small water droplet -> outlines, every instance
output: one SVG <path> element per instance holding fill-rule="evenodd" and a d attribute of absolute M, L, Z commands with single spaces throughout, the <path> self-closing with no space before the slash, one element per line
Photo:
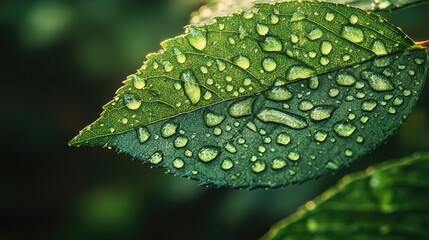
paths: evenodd
<path fill-rule="evenodd" d="M 345 152 L 345 156 L 350 157 L 354 156 L 353 155 L 353 151 L 349 149 L 348 148 Z"/>
<path fill-rule="evenodd" d="M 293 34 L 291 34 L 290 37 L 292 43 L 298 43 L 299 39 L 297 35 Z"/>
<path fill-rule="evenodd" d="M 222 162 L 221 167 L 223 170 L 230 170 L 234 165 L 233 161 L 232 160 L 227 158 L 228 159 L 224 159 Z"/>
<path fill-rule="evenodd" d="M 325 19 L 326 21 L 331 22 L 335 17 L 336 16 L 332 13 L 328 12 L 327 14 L 326 12 Z"/>
<path fill-rule="evenodd" d="M 141 105 L 141 100 L 137 99 L 137 97 L 133 94 L 124 94 L 123 97 L 124 103 L 127 108 L 131 110 L 138 110 Z"/>
<path fill-rule="evenodd" d="M 321 56 L 319 63 L 320 61 L 320 64 L 324 66 L 328 65 L 330 61 L 329 58 L 323 56 L 322 58 Z"/>
<path fill-rule="evenodd" d="M 204 112 L 204 121 L 207 126 L 212 127 L 219 125 L 225 118 L 225 116 L 223 115 L 217 114 L 207 110 L 207 111 Z"/>
<path fill-rule="evenodd" d="M 307 38 L 311 40 L 316 40 L 322 37 L 323 35 L 323 31 L 318 28 L 315 29 L 311 31 L 311 32 L 307 34 Z"/>
<path fill-rule="evenodd" d="M 138 139 L 141 144 L 145 143 L 150 137 L 151 135 L 147 128 L 145 127 L 141 127 L 137 128 L 137 133 Z"/>
<path fill-rule="evenodd" d="M 414 60 L 416 64 L 420 65 L 424 63 L 426 61 L 424 59 L 420 58 L 415 58 Z"/>
<path fill-rule="evenodd" d="M 305 119 L 299 116 L 269 108 L 263 108 L 257 115 L 257 117 L 260 121 L 268 123 L 268 122 L 272 123 L 276 123 L 284 125 L 294 129 L 303 129 L 307 127 L 308 127 L 308 123 L 305 120 Z"/>
<path fill-rule="evenodd" d="M 265 58 L 262 62 L 262 66 L 265 71 L 270 72 L 274 71 L 275 70 L 277 66 L 277 61 L 276 63 L 275 59 L 271 58 Z"/>
<path fill-rule="evenodd" d="M 283 47 L 282 44 L 281 40 L 279 38 L 272 36 L 267 36 L 261 43 L 261 47 L 264 51 L 269 52 L 281 52 Z"/>
<path fill-rule="evenodd" d="M 310 114 L 310 118 L 315 121 L 321 121 L 330 118 L 332 113 L 335 109 L 335 107 L 334 106 L 326 105 L 321 105 L 323 106 L 319 106 L 313 109 Z"/>
<path fill-rule="evenodd" d="M 356 80 L 351 74 L 345 73 L 341 73 L 337 76 L 336 81 L 336 82 L 338 85 L 345 86 L 352 86 L 356 81 Z"/>
<path fill-rule="evenodd" d="M 266 168 L 266 163 L 261 160 L 257 160 L 259 161 L 254 162 L 251 167 L 251 168 L 254 173 L 258 173 L 263 172 Z"/>
<path fill-rule="evenodd" d="M 290 20 L 290 22 L 295 22 L 300 21 L 306 18 L 305 15 L 301 14 L 302 13 L 295 12 L 292 16 Z"/>
<path fill-rule="evenodd" d="M 142 89 L 144 88 L 146 84 L 145 83 L 145 79 L 139 76 L 135 75 L 133 77 L 133 84 L 136 89 Z"/>
<path fill-rule="evenodd" d="M 286 166 L 287 166 L 286 160 L 285 162 L 283 159 L 276 158 L 278 159 L 274 159 L 272 162 L 272 169 L 275 170 L 279 170 L 285 167 Z"/>
<path fill-rule="evenodd" d="M 377 102 L 373 100 L 367 100 L 369 101 L 364 101 L 362 104 L 361 108 L 364 112 L 365 111 L 369 112 L 374 110 L 377 105 Z"/>
<path fill-rule="evenodd" d="M 318 132 L 314 135 L 314 139 L 319 142 L 321 142 L 325 141 L 328 135 L 326 132 L 320 131 Z"/>
<path fill-rule="evenodd" d="M 342 56 L 342 60 L 345 62 L 349 61 L 351 57 L 349 57 L 351 56 L 346 54 Z"/>
<path fill-rule="evenodd" d="M 388 53 L 386 49 L 385 45 L 382 41 L 378 40 L 376 40 L 375 42 L 374 40 L 372 47 L 372 51 L 377 55 L 386 55 Z"/>
<path fill-rule="evenodd" d="M 319 78 L 316 76 L 312 76 L 309 80 L 309 88 L 313 90 L 314 90 L 318 89 L 319 85 Z"/>
<path fill-rule="evenodd" d="M 161 128 L 161 133 L 162 137 L 167 138 L 172 136 L 176 133 L 179 126 L 179 125 L 173 122 L 166 122 Z"/>
<path fill-rule="evenodd" d="M 226 66 L 224 62 L 220 60 L 216 60 L 216 63 L 218 67 L 218 70 L 222 72 L 223 71 L 226 69 Z"/>
<path fill-rule="evenodd" d="M 355 24 L 358 22 L 358 17 L 355 15 L 351 15 L 349 19 L 349 22 L 354 25 Z"/>
<path fill-rule="evenodd" d="M 359 27 L 353 26 L 343 26 L 341 34 L 344 38 L 354 43 L 359 43 L 364 41 L 364 35 L 363 31 Z"/>
<path fill-rule="evenodd" d="M 308 100 L 304 100 L 300 102 L 298 106 L 299 110 L 304 111 L 308 111 L 312 109 L 313 109 L 314 106 L 312 102 Z"/>
<path fill-rule="evenodd" d="M 237 148 L 232 144 L 231 143 L 228 143 L 225 145 L 225 149 L 230 153 L 235 153 L 237 152 Z"/>
<path fill-rule="evenodd" d="M 247 99 L 234 103 L 229 107 L 229 114 L 233 117 L 240 117 L 252 115 L 252 110 L 253 104 L 256 99 L 257 98 L 247 98 Z"/>
<path fill-rule="evenodd" d="M 160 163 L 163 159 L 163 156 L 161 152 L 155 152 L 149 159 L 148 161 L 153 164 L 155 164 L 155 165 Z"/>
<path fill-rule="evenodd" d="M 174 48 L 174 54 L 175 52 L 177 62 L 181 64 L 185 62 L 186 61 L 186 57 L 178 48 Z"/>
<path fill-rule="evenodd" d="M 299 160 L 300 156 L 298 153 L 294 152 L 290 152 L 287 157 L 288 157 L 288 159 L 292 161 L 296 161 Z"/>
<path fill-rule="evenodd" d="M 279 18 L 277 15 L 273 14 L 272 13 L 269 17 L 270 23 L 274 25 L 278 23 L 280 19 Z"/>
<path fill-rule="evenodd" d="M 338 123 L 334 125 L 334 130 L 336 134 L 342 137 L 348 137 L 353 134 L 356 129 L 357 128 L 353 125 L 349 123 Z"/>
<path fill-rule="evenodd" d="M 179 169 L 183 168 L 185 164 L 185 162 L 180 158 L 176 158 L 172 163 L 174 168 Z"/>
<path fill-rule="evenodd" d="M 252 12 L 244 12 L 243 15 L 244 18 L 247 19 L 252 19 L 254 17 L 254 13 Z"/>
<path fill-rule="evenodd" d="M 360 119 L 360 122 L 364 124 L 368 122 L 367 121 L 369 120 L 369 117 L 366 116 L 362 116 Z"/>
<path fill-rule="evenodd" d="M 185 149 L 184 155 L 189 158 L 191 158 L 193 156 L 193 152 L 191 150 L 187 149 L 186 151 Z"/>
<path fill-rule="evenodd" d="M 285 101 L 290 99 L 293 97 L 293 93 L 292 93 L 285 87 L 275 87 L 270 90 L 266 92 L 266 98 L 270 100 L 277 101 Z"/>
<path fill-rule="evenodd" d="M 324 166 L 328 169 L 333 170 L 337 170 L 339 168 L 338 164 L 332 161 L 330 161 Z"/>
<path fill-rule="evenodd" d="M 205 147 L 200 150 L 198 154 L 198 157 L 201 161 L 206 163 L 211 161 L 215 159 L 219 154 L 219 150 L 215 147 L 208 146 L 210 147 Z"/>
<path fill-rule="evenodd" d="M 201 90 L 198 84 L 198 82 L 194 74 L 191 70 L 187 70 L 181 73 L 181 79 L 183 83 L 183 87 L 186 95 L 191 102 L 192 104 L 196 104 L 200 101 L 201 95 Z"/>
<path fill-rule="evenodd" d="M 259 22 L 256 26 L 256 30 L 259 35 L 264 36 L 269 32 L 269 28 L 268 26 L 264 24 L 259 24 Z"/>
<path fill-rule="evenodd" d="M 292 81 L 300 79 L 305 79 L 311 77 L 315 72 L 314 70 L 309 68 L 305 66 L 295 65 L 297 66 L 293 66 L 288 69 L 286 74 L 286 78 L 288 81 Z"/>
<path fill-rule="evenodd" d="M 364 140 L 365 139 L 361 136 L 358 136 L 356 139 L 357 144 L 358 143 L 362 143 Z"/>
<path fill-rule="evenodd" d="M 394 87 L 388 79 L 384 76 L 380 74 L 370 71 L 362 71 L 361 75 L 362 79 L 367 80 L 371 88 L 376 91 L 389 91 L 394 89 Z"/>
<path fill-rule="evenodd" d="M 172 63 L 168 61 L 164 61 L 160 63 L 163 65 L 164 69 L 164 70 L 166 73 L 171 72 L 174 68 L 175 67 L 171 64 Z"/>
<path fill-rule="evenodd" d="M 323 41 L 321 44 L 321 52 L 323 55 L 327 55 L 331 52 L 333 47 L 331 43 L 328 41 Z"/>
<path fill-rule="evenodd" d="M 291 140 L 290 136 L 286 133 L 279 133 L 276 139 L 276 142 L 281 145 L 287 145 L 289 144 Z"/>
<path fill-rule="evenodd" d="M 393 103 L 395 106 L 399 106 L 402 105 L 403 101 L 404 101 L 403 98 L 399 97 L 396 97 L 393 102 Z"/>
<path fill-rule="evenodd" d="M 233 60 L 235 64 L 241 68 L 246 70 L 247 69 L 250 67 L 250 61 L 247 57 L 243 56 L 239 56 L 235 58 L 233 59 L 235 60 Z"/>
<path fill-rule="evenodd" d="M 203 29 L 189 28 L 189 31 L 188 40 L 191 46 L 200 51 L 206 48 L 207 44 L 207 35 L 206 30 Z"/>
<path fill-rule="evenodd" d="M 210 100 L 212 97 L 212 93 L 210 91 L 206 91 L 203 97 L 205 100 Z"/>

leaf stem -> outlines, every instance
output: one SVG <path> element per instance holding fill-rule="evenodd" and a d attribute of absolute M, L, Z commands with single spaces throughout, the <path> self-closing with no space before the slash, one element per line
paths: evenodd
<path fill-rule="evenodd" d="M 427 49 L 425 50 L 429 49 L 429 40 L 425 40 L 427 41 L 417 42 L 416 42 L 414 47 L 413 48 L 423 49 Z"/>

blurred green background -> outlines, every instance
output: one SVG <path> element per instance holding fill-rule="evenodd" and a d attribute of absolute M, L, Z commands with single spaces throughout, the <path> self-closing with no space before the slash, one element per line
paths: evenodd
<path fill-rule="evenodd" d="M 160 169 L 154 169 L 131 161 L 129 157 L 101 148 L 70 148 L 66 143 L 81 129 L 99 116 L 101 106 L 111 99 L 122 80 L 141 66 L 146 54 L 159 50 L 161 41 L 182 33 L 192 11 L 201 6 L 202 0 L 81 0 L 67 1 L 41 0 L 37 1 L 3 0 L 0 4 L 1 55 L 3 60 L 0 65 L 2 116 L 0 120 L 2 128 L 2 157 L 0 171 L 0 239 L 210 239 L 256 239 L 266 232 L 270 226 L 336 182 L 339 177 L 383 160 L 401 157 L 416 151 L 429 151 L 429 88 L 428 83 L 415 110 L 398 133 L 370 155 L 338 173 L 302 184 L 275 190 L 239 190 L 203 188 L 196 182 L 167 175 Z M 401 27 L 416 41 L 428 39 L 429 5 L 422 5 L 386 15 L 393 23 Z"/>

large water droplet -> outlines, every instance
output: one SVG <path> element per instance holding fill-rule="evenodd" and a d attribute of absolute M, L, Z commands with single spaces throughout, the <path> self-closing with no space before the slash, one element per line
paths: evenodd
<path fill-rule="evenodd" d="M 191 46 L 198 50 L 204 50 L 207 45 L 207 35 L 206 30 L 202 29 L 190 28 L 189 31 L 188 39 Z"/>
<path fill-rule="evenodd" d="M 252 115 L 252 112 L 253 104 L 256 99 L 257 98 L 247 98 L 247 99 L 237 102 L 233 104 L 229 107 L 229 114 L 233 117 L 240 117 Z"/>
<path fill-rule="evenodd" d="M 139 76 L 135 75 L 133 77 L 133 84 L 136 89 L 142 89 L 144 88 L 146 84 L 145 83 L 145 79 Z"/>
<path fill-rule="evenodd" d="M 261 43 L 261 47 L 264 51 L 269 52 L 278 52 L 282 51 L 282 47 L 283 48 L 281 40 L 279 38 L 271 36 L 267 36 Z"/>
<path fill-rule="evenodd" d="M 186 146 L 189 140 L 188 138 L 183 136 L 180 136 L 176 138 L 174 142 L 174 146 L 177 148 L 182 148 Z"/>
<path fill-rule="evenodd" d="M 375 42 L 374 40 L 372 47 L 372 51 L 377 55 L 386 55 L 388 53 L 386 49 L 385 45 L 382 41 L 378 40 L 376 40 Z"/>
<path fill-rule="evenodd" d="M 298 66 L 293 66 L 288 69 L 286 75 L 286 79 L 290 81 L 292 81 L 300 79 L 305 79 L 311 77 L 315 72 L 314 70 L 308 67 L 304 66 L 296 65 Z"/>
<path fill-rule="evenodd" d="M 257 118 L 262 121 L 268 123 L 268 122 L 272 123 L 276 123 L 284 125 L 294 129 L 303 129 L 307 127 L 308 127 L 308 125 L 304 118 L 303 118 L 299 116 L 284 112 L 279 111 L 275 109 L 268 108 L 264 108 L 257 114 Z"/>
<path fill-rule="evenodd" d="M 176 133 L 179 126 L 179 125 L 173 122 L 166 122 L 161 128 L 161 135 L 165 138 L 171 137 L 172 136 Z"/>
<path fill-rule="evenodd" d="M 155 152 L 149 159 L 148 161 L 153 164 L 155 164 L 155 165 L 160 163 L 163 159 L 163 156 L 161 152 Z"/>
<path fill-rule="evenodd" d="M 254 173 L 258 173 L 263 172 L 266 168 L 266 163 L 261 160 L 257 160 L 259 161 L 254 162 L 251 167 L 251 168 Z"/>
<path fill-rule="evenodd" d="M 223 115 L 217 114 L 207 110 L 207 111 L 204 112 L 204 121 L 207 126 L 212 127 L 219 125 L 225 118 L 225 116 Z"/>
<path fill-rule="evenodd" d="M 275 70 L 277 66 L 277 61 L 276 63 L 275 59 L 271 58 L 265 58 L 262 62 L 262 66 L 265 71 L 270 72 L 274 71 Z"/>
<path fill-rule="evenodd" d="M 335 107 L 334 106 L 326 105 L 321 105 L 323 106 L 319 106 L 313 109 L 310 114 L 310 118 L 315 121 L 321 121 L 330 118 L 332 113 L 335 109 Z"/>
<path fill-rule="evenodd" d="M 183 83 L 185 93 L 188 98 L 191 102 L 193 104 L 195 104 L 199 102 L 201 97 L 201 90 L 198 84 L 198 82 L 194 74 L 191 70 L 187 70 L 181 73 L 181 79 Z"/>
<path fill-rule="evenodd" d="M 247 57 L 243 56 L 238 56 L 240 57 L 237 57 L 233 60 L 235 64 L 241 68 L 246 70 L 247 69 L 250 67 L 250 61 Z"/>
<path fill-rule="evenodd" d="M 353 134 L 356 129 L 357 128 L 353 125 L 349 123 L 338 123 L 334 125 L 334 130 L 336 134 L 342 137 L 348 137 Z"/>
<path fill-rule="evenodd" d="M 327 55 L 331 52 L 333 47 L 331 43 L 328 41 L 323 41 L 321 45 L 321 52 L 323 55 Z"/>
<path fill-rule="evenodd" d="M 149 139 L 151 135 L 147 128 L 145 127 L 141 127 L 137 128 L 137 134 L 139 142 L 143 144 L 144 143 Z"/>
<path fill-rule="evenodd" d="M 370 71 L 362 71 L 361 75 L 362 79 L 367 80 L 371 88 L 376 91 L 387 91 L 392 90 L 395 88 L 394 87 L 388 79 L 384 76 L 380 74 Z"/>
<path fill-rule="evenodd" d="M 364 35 L 363 31 L 359 27 L 353 26 L 343 26 L 343 27 L 341 35 L 348 40 L 355 43 L 359 43 L 364 41 Z"/>
<path fill-rule="evenodd" d="M 321 29 L 317 28 L 311 31 L 311 32 L 307 34 L 307 38 L 311 40 L 315 40 L 321 38 L 323 35 L 323 31 Z"/>
<path fill-rule="evenodd" d="M 337 76 L 336 81 L 336 82 L 338 85 L 345 86 L 352 86 L 356 81 L 356 79 L 351 74 L 345 73 L 341 73 Z"/>
<path fill-rule="evenodd" d="M 137 110 L 141 105 L 142 101 L 136 98 L 134 94 L 124 94 L 123 97 L 124 103 L 127 108 L 131 110 Z"/>
<path fill-rule="evenodd" d="M 264 36 L 269 32 L 269 28 L 268 26 L 264 24 L 259 24 L 259 22 L 256 26 L 256 30 L 259 35 Z"/>
<path fill-rule="evenodd" d="M 215 147 L 214 147 L 208 146 L 210 147 L 205 147 L 200 150 L 198 154 L 198 158 L 202 161 L 205 162 L 209 162 L 213 160 L 218 156 L 219 152 L 219 150 Z"/>
<path fill-rule="evenodd" d="M 275 87 L 270 90 L 266 92 L 266 98 L 270 100 L 277 101 L 285 101 L 290 99 L 293 97 L 293 93 L 289 91 L 286 87 Z"/>

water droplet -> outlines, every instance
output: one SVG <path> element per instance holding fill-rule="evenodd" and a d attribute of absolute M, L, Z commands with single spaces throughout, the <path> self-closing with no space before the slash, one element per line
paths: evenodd
<path fill-rule="evenodd" d="M 181 64 L 185 62 L 186 61 L 186 57 L 178 48 L 174 48 L 174 52 L 176 56 L 177 62 Z"/>
<path fill-rule="evenodd" d="M 357 143 L 362 143 L 364 140 L 365 139 L 361 136 L 358 136 L 356 140 Z"/>
<path fill-rule="evenodd" d="M 358 22 L 358 17 L 355 15 L 351 15 L 349 19 L 349 22 L 354 25 L 355 24 Z"/>
<path fill-rule="evenodd" d="M 259 22 L 256 26 L 256 30 L 259 35 L 264 36 L 269 32 L 269 28 L 268 26 L 264 24 L 259 24 Z"/>
<path fill-rule="evenodd" d="M 186 151 L 185 149 L 184 155 L 189 158 L 191 158 L 193 156 L 193 152 L 191 150 L 187 149 Z"/>
<path fill-rule="evenodd" d="M 315 121 L 321 121 L 330 118 L 332 113 L 335 109 L 335 107 L 333 106 L 325 105 L 321 105 L 323 106 L 319 106 L 313 109 L 310 114 L 310 118 Z"/>
<path fill-rule="evenodd" d="M 408 73 L 410 76 L 414 76 L 415 75 L 415 71 L 413 70 L 409 70 Z"/>
<path fill-rule="evenodd" d="M 290 152 L 287 157 L 288 157 L 288 159 L 292 161 L 296 161 L 300 159 L 300 155 L 298 153 L 294 152 Z"/>
<path fill-rule="evenodd" d="M 392 90 L 395 88 L 394 87 L 388 79 L 384 76 L 380 74 L 370 71 L 362 71 L 361 75 L 362 79 L 367 80 L 371 88 L 376 91 L 387 91 Z"/>
<path fill-rule="evenodd" d="M 308 125 L 304 118 L 303 118 L 299 116 L 284 112 L 279 111 L 275 109 L 267 108 L 263 108 L 257 115 L 257 117 L 260 121 L 268 123 L 268 122 L 272 123 L 276 123 L 284 125 L 290 127 L 294 129 L 303 129 L 307 127 L 308 127 Z"/>
<path fill-rule="evenodd" d="M 297 35 L 293 34 L 291 34 L 290 37 L 292 43 L 298 43 L 299 39 Z"/>
<path fill-rule="evenodd" d="M 215 147 L 205 147 L 201 149 L 198 154 L 198 158 L 202 161 L 207 163 L 213 160 L 218 156 L 219 152 L 219 150 Z"/>
<path fill-rule="evenodd" d="M 241 68 L 246 70 L 247 69 L 250 67 L 250 61 L 247 57 L 243 56 L 239 56 L 237 57 L 233 60 L 235 64 Z"/>
<path fill-rule="evenodd" d="M 302 13 L 295 12 L 292 16 L 290 22 L 295 22 L 300 21 L 304 19 L 305 19 L 305 15 L 301 14 Z"/>
<path fill-rule="evenodd" d="M 282 44 L 281 40 L 276 37 L 271 36 L 267 36 L 261 43 L 261 47 L 264 51 L 269 52 L 278 52 L 282 51 Z"/>
<path fill-rule="evenodd" d="M 244 11 L 243 16 L 245 19 L 249 19 L 253 18 L 254 15 L 253 12 L 245 12 Z"/>
<path fill-rule="evenodd" d="M 274 159 L 272 162 L 272 169 L 275 170 L 279 170 L 285 167 L 286 165 L 287 167 L 287 165 L 286 161 L 276 158 L 278 159 Z"/>
<path fill-rule="evenodd" d="M 311 40 L 316 40 L 322 37 L 323 35 L 322 29 L 321 31 L 319 28 L 317 28 L 311 31 L 311 32 L 307 34 L 307 38 Z"/>
<path fill-rule="evenodd" d="M 136 89 L 143 89 L 145 86 L 145 79 L 139 76 L 135 75 L 133 77 L 133 84 Z"/>
<path fill-rule="evenodd" d="M 374 40 L 372 47 L 372 51 L 377 55 L 386 55 L 388 53 L 386 49 L 385 45 L 382 41 L 378 40 L 376 40 L 375 42 Z"/>
<path fill-rule="evenodd" d="M 185 162 L 180 158 L 176 158 L 172 163 L 174 168 L 179 169 L 183 168 L 185 164 Z"/>
<path fill-rule="evenodd" d="M 203 97 L 205 100 L 210 100 L 212 97 L 212 93 L 210 91 L 206 91 Z"/>
<path fill-rule="evenodd" d="M 123 97 L 124 103 L 127 108 L 131 110 L 136 110 L 140 107 L 142 102 L 138 99 L 132 94 L 124 94 Z"/>
<path fill-rule="evenodd" d="M 220 60 L 216 60 L 216 63 L 218 67 L 218 70 L 222 72 L 223 71 L 226 69 L 226 66 L 224 62 Z"/>
<path fill-rule="evenodd" d="M 192 104 L 195 104 L 199 102 L 201 97 L 201 90 L 198 84 L 198 82 L 194 74 L 191 70 L 187 70 L 181 73 L 181 80 L 182 80 L 185 93 L 188 98 Z"/>
<path fill-rule="evenodd" d="M 261 153 L 265 153 L 266 152 L 266 148 L 263 146 L 258 146 L 258 151 Z"/>
<path fill-rule="evenodd" d="M 334 97 L 338 96 L 339 92 L 339 90 L 335 88 L 331 88 L 328 93 L 328 94 L 330 97 Z"/>
<path fill-rule="evenodd" d="M 337 76 L 336 81 L 337 84 L 343 86 L 352 86 L 356 81 L 356 79 L 350 74 L 346 73 L 342 73 Z"/>
<path fill-rule="evenodd" d="M 189 28 L 189 31 L 188 40 L 191 46 L 200 51 L 204 49 L 207 45 L 207 35 L 206 30 L 203 29 Z"/>
<path fill-rule="evenodd" d="M 404 90 L 403 92 L 403 96 L 407 97 L 411 95 L 411 91 L 409 90 Z"/>
<path fill-rule="evenodd" d="M 212 127 L 219 125 L 225 118 L 225 116 L 223 115 L 217 114 L 207 110 L 207 111 L 204 112 L 204 121 L 207 126 Z"/>
<path fill-rule="evenodd" d="M 414 60 L 416 64 L 420 65 L 424 63 L 426 61 L 424 59 L 420 58 L 415 58 Z"/>
<path fill-rule="evenodd" d="M 138 139 L 141 144 L 145 143 L 150 137 L 151 135 L 147 128 L 145 127 L 141 127 L 137 128 L 137 135 Z"/>
<path fill-rule="evenodd" d="M 314 135 L 314 139 L 319 142 L 321 142 L 325 141 L 328 135 L 326 132 L 320 131 L 318 132 Z"/>
<path fill-rule="evenodd" d="M 308 100 L 304 100 L 300 102 L 298 106 L 299 110 L 304 111 L 308 111 L 312 109 L 313 109 L 314 106 L 312 102 Z"/>
<path fill-rule="evenodd" d="M 252 110 L 253 104 L 256 99 L 257 98 L 247 98 L 247 99 L 234 103 L 229 107 L 229 114 L 233 117 L 240 117 L 252 115 Z"/>
<path fill-rule="evenodd" d="M 181 136 L 177 137 L 174 141 L 174 146 L 177 148 L 182 148 L 186 146 L 189 140 L 188 138 L 183 136 Z"/>
<path fill-rule="evenodd" d="M 287 145 L 289 144 L 291 140 L 290 136 L 286 133 L 279 133 L 276 139 L 276 142 L 279 144 L 283 145 Z"/>
<path fill-rule="evenodd" d="M 218 26 L 219 30 L 222 31 L 225 29 L 225 25 L 223 23 L 219 23 Z"/>
<path fill-rule="evenodd" d="M 315 58 L 317 55 L 317 53 L 313 51 L 310 51 L 308 54 L 309 57 L 311 58 Z"/>
<path fill-rule="evenodd" d="M 346 39 L 350 41 L 355 43 L 359 43 L 364 41 L 364 34 L 362 30 L 358 27 L 354 26 L 343 26 L 341 35 Z"/>
<path fill-rule="evenodd" d="M 342 137 L 348 137 L 353 134 L 356 129 L 357 128 L 353 125 L 349 123 L 338 123 L 334 125 L 334 130 L 336 134 Z"/>
<path fill-rule="evenodd" d="M 403 101 L 404 101 L 403 98 L 399 97 L 396 97 L 393 102 L 393 103 L 395 106 L 399 106 L 402 105 Z"/>
<path fill-rule="evenodd" d="M 257 160 L 259 161 L 254 162 L 251 167 L 251 168 L 254 173 L 258 173 L 263 172 L 266 168 L 266 163 L 261 160 Z"/>
<path fill-rule="evenodd" d="M 222 162 L 221 167 L 223 170 L 227 170 L 231 169 L 234 165 L 233 161 L 232 160 L 227 158 L 228 159 L 224 159 Z"/>
<path fill-rule="evenodd" d="M 271 58 L 265 58 L 262 62 L 262 66 L 265 71 L 270 72 L 274 71 L 275 70 L 277 66 L 277 61 L 276 63 L 275 59 Z"/>
<path fill-rule="evenodd" d="M 270 23 L 274 25 L 278 23 L 279 21 L 279 17 L 277 15 L 273 14 L 272 13 L 269 17 Z"/>
<path fill-rule="evenodd" d="M 360 119 L 360 122 L 364 124 L 368 122 L 367 121 L 369 120 L 369 117 L 366 116 L 362 116 Z"/>
<path fill-rule="evenodd" d="M 349 149 L 348 148 L 345 152 L 345 156 L 350 157 L 354 156 L 353 155 L 353 151 Z"/>
<path fill-rule="evenodd" d="M 327 55 L 331 52 L 333 47 L 331 43 L 328 41 L 323 41 L 321 45 L 321 52 L 323 55 Z"/>
<path fill-rule="evenodd" d="M 160 64 L 162 64 L 164 68 L 164 71 L 168 73 L 169 72 L 171 72 L 174 68 L 175 67 L 171 64 L 172 63 L 168 61 L 164 61 Z"/>
<path fill-rule="evenodd" d="M 148 161 L 153 164 L 155 164 L 155 165 L 160 163 L 163 159 L 163 156 L 161 152 L 155 152 L 149 159 Z"/>
<path fill-rule="evenodd" d="M 309 88 L 313 90 L 314 90 L 318 89 L 319 85 L 319 78 L 316 76 L 312 76 L 309 80 Z"/>
<path fill-rule="evenodd" d="M 345 62 L 349 61 L 351 57 L 349 57 L 351 56 L 346 54 L 342 56 L 342 60 Z"/>
<path fill-rule="evenodd" d="M 277 101 L 285 101 L 290 99 L 293 97 L 293 93 L 292 93 L 285 87 L 275 87 L 270 90 L 266 92 L 266 98 L 270 100 Z"/>
<path fill-rule="evenodd" d="M 218 127 L 216 127 L 215 129 L 214 127 L 213 134 L 216 136 L 218 136 L 222 134 L 222 129 Z"/>
<path fill-rule="evenodd" d="M 337 170 L 339 168 L 338 164 L 332 161 L 330 161 L 324 166 L 328 169 L 333 170 Z"/>
<path fill-rule="evenodd" d="M 325 19 L 326 21 L 331 22 L 335 17 L 336 16 L 332 13 L 328 12 L 327 14 L 326 12 Z"/>
<path fill-rule="evenodd" d="M 232 144 L 231 143 L 228 143 L 225 145 L 225 149 L 230 153 L 235 153 L 237 152 L 237 148 Z"/>
<path fill-rule="evenodd" d="M 286 75 L 286 79 L 290 81 L 292 81 L 300 79 L 305 79 L 311 77 L 315 72 L 314 70 L 305 66 L 304 66 L 296 65 L 298 66 L 293 66 L 288 69 Z"/>
<path fill-rule="evenodd" d="M 171 137 L 172 136 L 176 133 L 179 126 L 178 124 L 171 122 L 166 122 L 161 128 L 161 135 L 165 138 Z"/>
<path fill-rule="evenodd" d="M 325 57 L 321 57 L 319 63 L 320 61 L 320 64 L 324 66 L 328 65 L 330 61 L 329 58 Z"/>

